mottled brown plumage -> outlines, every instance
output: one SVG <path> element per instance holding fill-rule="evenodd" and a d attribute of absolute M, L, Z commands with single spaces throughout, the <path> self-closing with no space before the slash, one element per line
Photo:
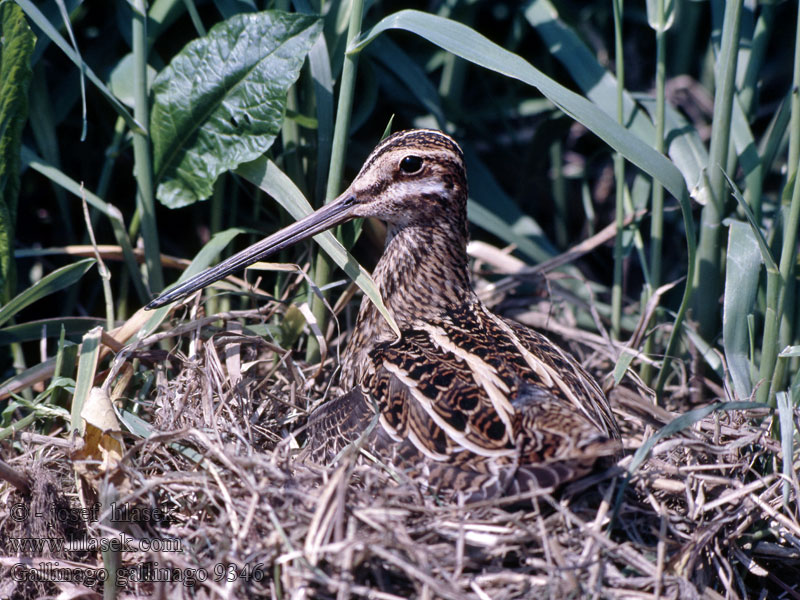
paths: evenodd
<path fill-rule="evenodd" d="M 366 440 L 367 447 L 389 463 L 442 494 L 462 492 L 471 500 L 558 486 L 589 472 L 598 458 L 619 452 L 619 431 L 604 394 L 595 382 L 573 358 L 540 334 L 489 312 L 470 287 L 466 250 L 468 235 L 466 215 L 467 181 L 461 149 L 449 136 L 434 130 L 410 130 L 391 135 L 374 150 L 349 188 L 331 204 L 162 296 L 151 305 L 165 304 L 283 247 L 355 217 L 375 216 L 388 224 L 385 251 L 372 274 L 385 304 L 402 331 L 399 340 L 368 298 L 363 299 L 357 322 L 342 363 L 341 386 L 349 391 L 317 408 L 310 416 L 305 458 L 327 463 L 377 421 Z"/>

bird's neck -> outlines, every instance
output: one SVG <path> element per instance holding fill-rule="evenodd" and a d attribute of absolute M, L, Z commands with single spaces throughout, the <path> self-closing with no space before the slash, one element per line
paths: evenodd
<path fill-rule="evenodd" d="M 455 228 L 441 225 L 416 225 L 397 229 L 389 228 L 384 252 L 372 274 L 386 306 L 401 328 L 412 327 L 414 320 L 430 320 L 440 316 L 449 309 L 468 300 L 472 296 L 467 262 L 465 234 Z"/>
<path fill-rule="evenodd" d="M 476 300 L 470 284 L 466 251 L 465 224 L 458 229 L 435 225 L 423 225 L 389 230 L 383 255 L 374 269 L 372 276 L 379 289 L 384 303 L 402 331 L 419 327 L 419 323 L 428 323 L 446 320 L 453 308 Z M 354 332 L 347 349 L 343 371 L 343 381 L 347 387 L 356 384 L 367 365 L 369 350 L 380 342 L 391 341 L 397 338 L 384 318 L 368 298 L 364 296 Z"/>

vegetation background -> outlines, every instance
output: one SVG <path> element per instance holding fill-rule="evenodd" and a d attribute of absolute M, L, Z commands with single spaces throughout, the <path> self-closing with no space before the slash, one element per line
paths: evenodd
<path fill-rule="evenodd" d="M 800 384 L 800 308 L 797 273 L 797 238 L 800 209 L 800 27 L 796 2 L 650 0 L 646 2 L 492 1 L 374 2 L 348 1 L 174 0 L 101 2 L 6 0 L 0 4 L 3 32 L 0 92 L 0 346 L 0 440 L 29 429 L 44 432 L 85 428 L 79 417 L 99 372 L 109 366 L 107 351 L 154 334 L 167 316 L 167 308 L 148 315 L 138 309 L 187 269 L 194 272 L 270 232 L 340 191 L 386 131 L 425 126 L 452 133 L 465 150 L 471 189 L 469 211 L 473 239 L 490 245 L 472 247 L 478 284 L 500 286 L 499 309 L 509 313 L 569 304 L 570 325 L 605 343 L 607 384 L 628 380 L 653 389 L 655 405 L 688 415 L 673 430 L 689 427 L 712 412 L 765 406 L 772 410 L 767 425 L 785 457 L 794 457 Z M 309 365 L 335 366 L 328 350 L 351 323 L 354 301 L 330 326 L 331 306 L 345 306 L 353 294 L 348 277 L 312 244 L 283 252 L 279 261 L 303 266 L 309 276 L 297 278 L 291 271 L 259 272 L 261 290 L 281 305 L 256 332 Z M 380 223 L 365 223 L 337 232 L 338 240 L 370 271 L 383 243 Z M 783 471 L 783 504 L 795 515 L 793 460 L 773 459 L 754 465 L 759 476 Z M 145 360 L 135 366 L 127 408 L 148 401 L 158 377 Z M 215 295 L 204 304 L 207 315 L 255 306 L 252 292 Z M 545 286 L 532 265 L 552 260 L 587 238 L 592 250 L 571 254 Z"/>

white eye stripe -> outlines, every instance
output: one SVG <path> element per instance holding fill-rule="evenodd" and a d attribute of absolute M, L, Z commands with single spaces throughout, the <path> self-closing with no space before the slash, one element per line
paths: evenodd
<path fill-rule="evenodd" d="M 439 195 L 447 191 L 443 181 L 438 180 L 418 181 L 420 180 L 412 181 L 401 180 L 393 183 L 392 187 L 402 194 L 407 194 L 411 196 L 419 196 L 429 194 L 434 194 Z"/>

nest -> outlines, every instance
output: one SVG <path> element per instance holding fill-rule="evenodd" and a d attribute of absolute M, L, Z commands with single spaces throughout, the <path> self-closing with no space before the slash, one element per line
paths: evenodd
<path fill-rule="evenodd" d="M 233 321 L 210 337 L 184 326 L 171 332 L 190 338 L 191 357 L 157 350 L 154 338 L 117 361 L 154 360 L 154 386 L 124 424 L 149 423 L 148 436 L 124 433 L 125 450 L 118 461 L 95 477 L 73 472 L 76 440 L 25 433 L 2 445 L 2 459 L 37 483 L 26 491 L 0 487 L 0 598 L 31 598 L 44 596 L 97 597 L 103 581 L 18 580 L 20 562 L 32 573 L 56 562 L 64 569 L 99 573 L 119 559 L 118 597 L 221 598 L 425 598 L 495 600 L 518 598 L 796 598 L 800 596 L 800 527 L 797 510 L 797 478 L 781 477 L 781 448 L 770 432 L 774 420 L 769 410 L 716 411 L 676 435 L 659 440 L 642 466 L 632 469 L 633 452 L 675 415 L 659 408 L 631 382 L 613 388 L 609 394 L 624 432 L 626 456 L 616 465 L 553 493 L 541 493 L 513 506 L 503 499 L 472 504 L 442 502 L 351 449 L 333 468 L 301 463 L 293 459 L 303 442 L 303 426 L 310 408 L 335 392 L 333 357 L 312 368 Z M 113 539 L 123 535 L 127 545 L 116 555 L 80 546 L 49 549 L 15 546 L 14 538 Z M 51 511 L 101 508 L 68 528 Z M 16 519 L 12 506 L 41 506 L 42 518 Z M 584 356 L 588 365 L 611 371 L 605 358 L 593 353 Z M 127 513 L 108 516 L 109 499 Z"/>

